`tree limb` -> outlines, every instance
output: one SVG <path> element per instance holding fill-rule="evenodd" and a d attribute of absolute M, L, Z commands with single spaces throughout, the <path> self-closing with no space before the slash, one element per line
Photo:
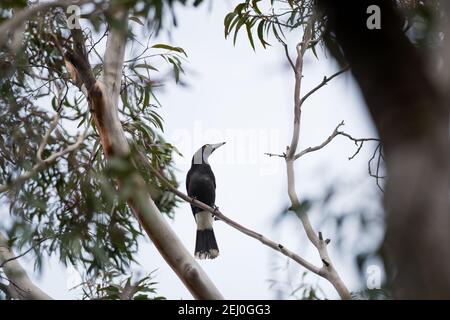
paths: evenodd
<path fill-rule="evenodd" d="M 0 266 L 8 279 L 12 285 L 9 286 L 9 292 L 13 298 L 28 300 L 51 300 L 52 298 L 35 285 L 31 281 L 23 268 L 19 263 L 16 257 L 9 248 L 7 239 L 0 233 Z"/>
<path fill-rule="evenodd" d="M 302 97 L 300 103 L 303 104 L 305 100 L 322 87 L 324 86 L 330 81 L 334 78 L 343 73 L 349 70 L 349 66 L 345 67 L 339 71 L 328 77 L 325 76 L 320 84 L 319 84 Z"/>
<path fill-rule="evenodd" d="M 300 130 L 300 122 L 302 102 L 300 95 L 301 84 L 303 64 L 303 58 L 311 40 L 313 26 L 315 22 L 314 17 L 312 17 L 305 28 L 302 41 L 297 47 L 297 57 L 295 67 L 294 111 L 294 124 L 291 142 L 287 148 L 285 157 L 287 173 L 288 193 L 291 203 L 291 210 L 295 212 L 299 218 L 309 240 L 317 249 L 323 264 L 321 276 L 327 279 L 335 288 L 342 299 L 351 299 L 351 295 L 334 267 L 329 256 L 327 248 L 328 242 L 319 237 L 310 222 L 308 215 L 300 209 L 300 203 L 296 192 L 295 183 L 294 163 L 296 156 L 296 150 L 298 145 Z"/>
<path fill-rule="evenodd" d="M 353 155 L 348 158 L 351 160 L 358 154 L 362 147 L 364 142 L 371 141 L 380 141 L 376 138 L 355 138 L 349 134 L 339 130 L 340 127 L 344 125 L 344 121 L 341 121 L 332 133 L 324 142 L 317 146 L 307 148 L 295 155 L 294 160 L 296 160 L 301 157 L 308 153 L 313 152 L 319 150 L 323 148 L 328 144 L 337 136 L 341 135 L 346 137 L 355 143 L 357 147 L 356 151 Z M 268 155 L 272 155 L 274 154 L 265 153 Z M 369 169 L 369 173 L 371 172 Z M 281 155 L 276 155 L 279 156 Z"/>

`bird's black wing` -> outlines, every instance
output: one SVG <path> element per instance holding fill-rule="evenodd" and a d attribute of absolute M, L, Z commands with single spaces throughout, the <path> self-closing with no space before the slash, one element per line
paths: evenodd
<path fill-rule="evenodd" d="M 216 187 L 214 174 L 213 174 L 211 169 L 205 166 L 195 166 L 190 169 L 187 175 L 186 182 L 186 186 L 187 192 L 190 197 L 194 197 L 198 200 L 210 206 L 214 206 L 215 202 L 215 189 Z M 195 213 L 202 210 L 194 206 L 191 206 L 193 213 Z"/>

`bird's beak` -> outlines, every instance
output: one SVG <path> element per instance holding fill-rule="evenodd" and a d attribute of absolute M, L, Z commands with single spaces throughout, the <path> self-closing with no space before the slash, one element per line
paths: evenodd
<path fill-rule="evenodd" d="M 220 142 L 222 143 L 212 144 L 211 146 L 213 151 L 224 145 L 226 142 Z"/>

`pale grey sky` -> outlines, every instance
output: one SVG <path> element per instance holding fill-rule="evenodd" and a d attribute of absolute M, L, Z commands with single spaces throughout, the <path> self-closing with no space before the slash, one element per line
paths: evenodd
<path fill-rule="evenodd" d="M 192 155 L 202 144 L 226 141 L 226 145 L 211 156 L 210 161 L 217 180 L 217 194 L 216 203 L 225 214 L 242 224 L 282 243 L 302 256 L 320 265 L 318 254 L 305 239 L 302 227 L 295 219 L 288 219 L 274 229 L 272 220 L 287 204 L 285 165 L 282 159 L 265 157 L 264 152 L 282 153 L 289 142 L 292 128 L 293 90 L 293 74 L 286 64 L 282 48 L 272 39 L 273 46 L 266 50 L 258 47 L 254 53 L 242 32 L 235 47 L 230 39 L 225 40 L 223 33 L 223 18 L 235 5 L 237 1 L 215 1 L 210 12 L 207 5 L 196 9 L 177 9 L 179 27 L 173 30 L 171 40 L 163 34 L 153 42 L 166 42 L 184 48 L 189 57 L 187 63 L 189 88 L 182 88 L 169 83 L 159 95 L 163 107 L 160 111 L 165 121 L 165 139 L 176 146 L 185 157 L 175 157 L 180 187 L 184 192 L 185 174 L 189 168 Z M 287 260 L 281 255 L 222 223 L 216 222 L 215 231 L 221 255 L 213 261 L 199 261 L 225 298 L 242 299 L 269 299 L 277 297 L 276 290 L 269 289 L 269 279 L 288 280 L 297 285 L 304 269 L 290 262 L 288 271 L 273 269 L 285 265 Z M 321 151 L 305 156 L 296 163 L 297 192 L 300 198 L 321 195 L 330 184 L 337 182 L 352 185 L 334 206 L 336 210 L 346 211 L 374 200 L 375 183 L 367 174 L 367 162 L 375 145 L 368 144 L 353 161 L 347 159 L 355 150 L 354 144 L 343 137 L 338 137 Z M 375 134 L 359 92 L 349 74 L 338 77 L 310 98 L 303 108 L 300 139 L 300 149 L 319 144 L 328 137 L 339 122 L 345 120 L 344 130 L 357 137 L 373 137 Z M 141 265 L 137 269 L 149 272 L 157 268 L 158 293 L 171 299 L 191 299 L 191 296 L 149 241 L 142 241 L 138 258 Z M 80 291 L 68 291 L 67 281 L 74 276 L 53 259 L 42 276 L 32 275 L 37 284 L 55 298 L 80 298 Z M 333 60 L 320 55 L 320 60 L 307 54 L 302 87 L 303 93 L 317 84 L 326 76 L 338 70 Z M 195 237 L 195 222 L 188 204 L 182 203 L 176 211 L 176 217 L 170 224 L 189 250 L 193 252 Z M 351 290 L 358 289 L 360 285 L 350 252 L 338 251 L 333 240 L 329 246 L 331 256 L 338 270 Z M 329 298 L 336 298 L 337 294 L 325 280 L 320 280 L 314 275 L 308 275 L 308 282 L 320 284 Z M 348 225 L 346 230 L 349 244 L 359 245 L 354 226 Z M 333 228 L 324 226 L 321 230 L 327 237 L 333 239 Z M 312 223 L 318 223 L 320 212 L 312 212 Z M 293 34 L 288 38 L 292 43 L 301 36 Z M 26 268 L 33 274 L 30 262 Z"/>

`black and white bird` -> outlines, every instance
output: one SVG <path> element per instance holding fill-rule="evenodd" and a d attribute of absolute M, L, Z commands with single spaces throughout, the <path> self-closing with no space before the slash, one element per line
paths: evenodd
<path fill-rule="evenodd" d="M 207 144 L 202 147 L 193 155 L 191 167 L 187 174 L 186 183 L 186 187 L 188 195 L 212 207 L 215 207 L 215 195 L 216 183 L 214 174 L 208 162 L 208 157 L 217 149 L 226 143 L 224 142 L 216 144 Z M 191 206 L 197 225 L 197 229 L 195 251 L 195 257 L 201 259 L 214 259 L 219 255 L 219 251 L 215 236 L 213 229 L 213 223 L 214 219 L 212 214 L 192 205 Z"/>

